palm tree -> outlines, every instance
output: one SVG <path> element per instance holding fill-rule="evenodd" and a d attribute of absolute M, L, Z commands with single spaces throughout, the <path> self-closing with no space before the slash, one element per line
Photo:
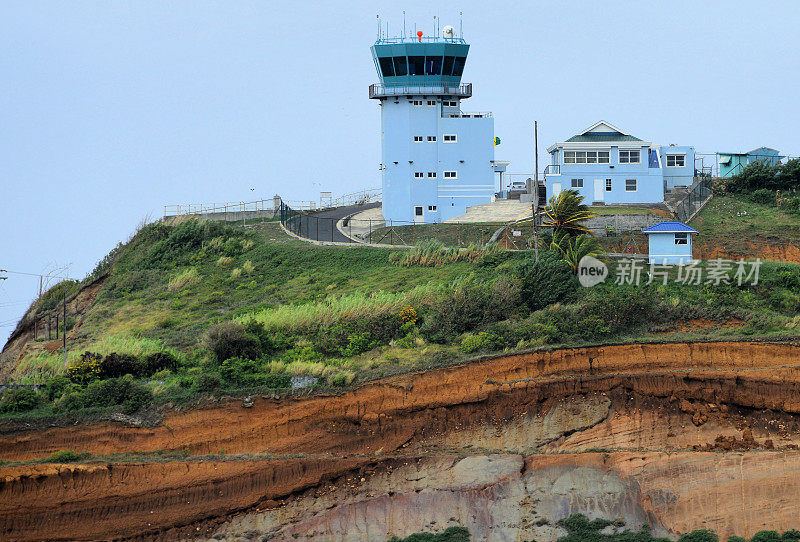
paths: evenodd
<path fill-rule="evenodd" d="M 573 272 L 577 274 L 580 261 L 585 256 L 592 256 L 596 257 L 602 254 L 602 249 L 597 240 L 584 234 L 573 237 L 566 233 L 555 234 L 550 248 L 560 254 L 561 260 L 566 262 L 573 268 Z"/>
<path fill-rule="evenodd" d="M 592 212 L 589 206 L 583 204 L 583 197 L 576 190 L 564 190 L 557 196 L 553 196 L 544 210 L 545 218 L 542 225 L 546 227 L 552 227 L 554 239 L 562 234 L 566 234 L 573 237 L 581 234 L 594 236 L 591 231 L 580 222 L 595 217 L 596 213 Z"/>

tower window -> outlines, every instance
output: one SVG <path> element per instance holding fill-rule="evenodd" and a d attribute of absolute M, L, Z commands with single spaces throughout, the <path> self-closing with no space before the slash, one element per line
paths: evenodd
<path fill-rule="evenodd" d="M 443 174 L 445 179 L 456 179 L 457 177 L 457 172 L 455 171 L 445 171 Z"/>
<path fill-rule="evenodd" d="M 457 135 L 453 134 L 447 134 L 443 135 L 443 141 L 446 143 L 453 143 L 457 142 Z"/>
<path fill-rule="evenodd" d="M 407 75 L 408 70 L 407 69 L 407 61 L 405 56 L 399 56 L 397 57 L 393 57 L 394 71 L 396 76 L 403 76 Z"/>
<path fill-rule="evenodd" d="M 455 57 L 451 56 L 445 56 L 443 62 L 442 75 L 446 76 L 450 76 L 452 73 Z"/>
<path fill-rule="evenodd" d="M 413 141 L 416 142 L 423 142 L 424 140 L 423 136 L 413 136 Z"/>
<path fill-rule="evenodd" d="M 392 59 L 391 57 L 380 57 L 379 62 L 381 69 L 381 71 L 384 77 L 393 76 L 395 75 Z"/>
<path fill-rule="evenodd" d="M 437 206 L 435 205 L 429 205 L 428 207 L 428 211 L 437 211 Z"/>
<path fill-rule="evenodd" d="M 408 67 L 409 69 L 408 74 L 413 76 L 414 75 L 424 75 L 425 61 L 425 56 L 408 56 Z"/>
<path fill-rule="evenodd" d="M 424 177 L 424 173 L 422 172 L 414 172 L 414 178 L 422 178 Z"/>
<path fill-rule="evenodd" d="M 432 57 L 428 55 L 425 59 L 425 75 L 441 75 L 442 71 L 442 57 L 440 56 Z"/>
<path fill-rule="evenodd" d="M 427 103 L 428 106 L 436 106 L 437 104 L 438 103 L 434 100 L 428 100 Z"/>
<path fill-rule="evenodd" d="M 436 142 L 437 140 L 437 136 L 428 136 L 427 139 L 428 142 Z"/>
<path fill-rule="evenodd" d="M 455 57 L 454 62 L 452 75 L 454 76 L 461 77 L 462 75 L 466 60 L 466 57 Z"/>
<path fill-rule="evenodd" d="M 413 106 L 421 106 L 423 105 L 423 101 L 421 100 L 412 100 L 412 102 L 411 102 Z"/>
<path fill-rule="evenodd" d="M 437 173 L 435 172 L 428 172 L 427 175 L 428 178 L 435 178 L 437 177 Z"/>

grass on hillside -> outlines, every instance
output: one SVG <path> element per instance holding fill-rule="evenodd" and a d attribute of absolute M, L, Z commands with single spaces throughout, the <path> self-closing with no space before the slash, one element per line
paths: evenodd
<path fill-rule="evenodd" d="M 753 245 L 757 247 L 762 244 L 800 243 L 800 216 L 787 213 L 773 205 L 756 203 L 744 197 L 723 195 L 713 197 L 694 219 L 690 225 L 698 231 L 694 242 L 699 245 L 706 245 L 719 247 L 732 254 L 752 255 Z"/>
<path fill-rule="evenodd" d="M 374 243 L 412 246 L 427 240 L 437 240 L 448 246 L 465 247 L 471 244 L 486 245 L 494 232 L 504 224 L 499 223 L 452 223 L 422 224 L 398 226 L 388 226 L 377 228 L 370 233 L 369 240 Z"/>
<path fill-rule="evenodd" d="M 316 376 L 321 388 L 340 388 L 375 377 L 454 363 L 482 354 L 567 345 L 762 336 L 796 336 L 800 322 L 800 281 L 797 265 L 764 264 L 759 286 L 655 284 L 639 287 L 613 284 L 619 263 L 610 263 L 612 279 L 591 289 L 580 288 L 567 265 L 551 252 L 542 250 L 540 263 L 533 262 L 532 252 L 473 249 L 452 254 L 452 249 L 431 241 L 410 251 L 361 247 L 317 247 L 285 236 L 273 222 L 248 230 L 223 224 L 188 221 L 175 226 L 149 225 L 117 251 L 109 276 L 69 345 L 68 366 L 83 352 L 129 354 L 141 359 L 156 352 L 169 352 L 178 365 L 138 378 L 146 392 L 121 380 L 117 385 L 138 395 L 149 394 L 162 402 L 184 402 L 202 394 L 247 394 L 287 385 L 287 376 Z M 67 369 L 59 350 L 49 353 L 30 352 L 13 372 L 15 382 L 49 384 Z M 36 412 L 37 416 L 78 408 L 95 400 L 104 389 L 88 389 L 85 381 L 48 388 L 50 399 Z M 213 329 L 226 345 L 208 341 Z M 103 399 L 102 409 L 119 403 Z M 702 327 L 684 324 L 703 320 Z M 725 325 L 734 319 L 742 325 Z"/>

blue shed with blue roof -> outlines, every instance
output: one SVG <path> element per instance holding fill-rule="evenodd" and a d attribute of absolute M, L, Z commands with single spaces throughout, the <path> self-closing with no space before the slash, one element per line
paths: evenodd
<path fill-rule="evenodd" d="M 697 233 L 694 229 L 678 221 L 664 221 L 644 229 L 641 232 L 648 234 L 649 256 L 649 263 L 673 265 L 689 263 L 692 259 L 692 234 Z"/>

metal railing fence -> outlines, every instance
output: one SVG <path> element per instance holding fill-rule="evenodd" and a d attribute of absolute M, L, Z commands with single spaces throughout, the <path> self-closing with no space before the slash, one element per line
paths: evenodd
<path fill-rule="evenodd" d="M 686 198 L 679 203 L 676 207 L 675 218 L 684 223 L 688 223 L 700 209 L 712 196 L 712 183 L 710 178 L 700 178 L 695 181 L 690 188 Z"/>

